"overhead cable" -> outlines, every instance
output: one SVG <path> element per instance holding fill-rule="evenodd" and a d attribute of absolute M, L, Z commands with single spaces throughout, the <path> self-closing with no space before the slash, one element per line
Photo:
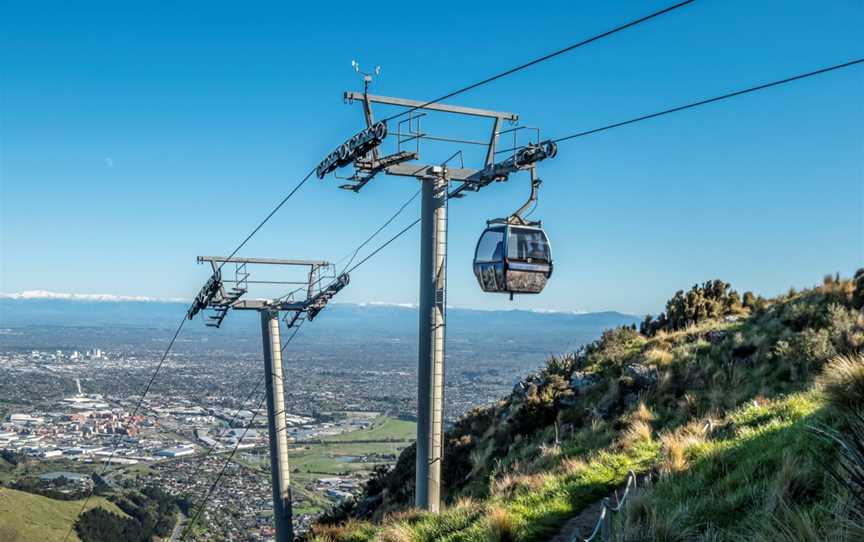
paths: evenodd
<path fill-rule="evenodd" d="M 185 313 L 161 357 L 161 358 L 142 393 L 129 419 L 134 419 L 138 412 L 155 379 L 162 367 L 166 359 L 177 339 L 186 321 Z M 71 524 L 64 538 L 64 542 L 68 539 L 74 529 L 77 519 L 84 511 L 96 488 L 95 481 Z M 115 434 L 112 449 L 99 475 L 100 480 L 104 476 L 108 469 L 119 445 L 120 441 Z"/>
<path fill-rule="evenodd" d="M 544 55 L 479 81 L 417 106 L 409 108 L 399 113 L 386 118 L 383 122 L 388 122 L 417 110 L 442 101 L 471 90 L 561 55 L 632 27 L 678 9 L 695 2 L 695 0 L 686 0 L 673 5 L 621 25 L 594 36 Z"/>

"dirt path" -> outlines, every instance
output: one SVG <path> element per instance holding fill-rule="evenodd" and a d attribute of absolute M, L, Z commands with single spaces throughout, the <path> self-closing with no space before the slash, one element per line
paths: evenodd
<path fill-rule="evenodd" d="M 603 499 L 601 498 L 582 510 L 579 514 L 569 520 L 564 525 L 557 535 L 548 542 L 570 542 L 578 532 L 582 538 L 586 538 L 591 534 L 599 519 L 602 508 Z M 611 500 L 613 505 L 617 502 L 616 493 L 621 496 L 626 486 L 622 486 L 616 490 L 614 490 L 607 495 Z M 642 485 L 647 475 L 637 475 L 636 483 L 637 487 Z"/>
<path fill-rule="evenodd" d="M 602 509 L 602 498 L 584 509 L 576 516 L 572 518 L 563 526 L 561 530 L 550 542 L 570 542 L 575 535 L 579 532 L 582 538 L 590 535 L 596 525 Z"/>

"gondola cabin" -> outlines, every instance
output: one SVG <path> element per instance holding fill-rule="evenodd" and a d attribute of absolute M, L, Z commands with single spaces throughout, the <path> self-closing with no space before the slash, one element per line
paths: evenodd
<path fill-rule="evenodd" d="M 538 294 L 543 290 L 552 273 L 553 268 L 550 245 L 545 232 L 537 222 L 518 224 L 502 222 L 490 222 L 477 243 L 474 260 L 474 273 L 482 290 L 486 292 L 510 294 L 511 298 L 515 294 Z"/>

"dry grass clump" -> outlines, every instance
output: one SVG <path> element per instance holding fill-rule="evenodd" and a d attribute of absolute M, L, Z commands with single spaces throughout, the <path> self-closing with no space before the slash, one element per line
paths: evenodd
<path fill-rule="evenodd" d="M 470 497 L 463 496 L 458 498 L 452 506 L 452 508 L 458 509 L 473 510 L 477 509 L 480 505 L 476 500 Z"/>
<path fill-rule="evenodd" d="M 490 480 L 490 494 L 498 496 L 509 496 L 517 489 L 519 475 L 508 472 L 501 475 L 494 477 Z"/>
<path fill-rule="evenodd" d="M 627 514 L 623 531 L 619 538 L 625 542 L 643 542 L 649 540 L 669 542 L 688 542 L 697 539 L 698 528 L 692 524 L 690 510 L 686 504 L 681 505 L 672 510 L 671 513 L 658 514 L 656 509 L 652 508 L 648 500 L 638 498 L 627 509 Z"/>
<path fill-rule="evenodd" d="M 530 492 L 539 490 L 555 476 L 547 472 L 541 472 L 534 474 L 527 474 L 511 471 L 495 477 L 490 480 L 490 494 L 498 496 L 510 497 L 519 491 L 524 489 Z"/>
<path fill-rule="evenodd" d="M 555 480 L 554 475 L 548 472 L 537 473 L 539 474 L 523 475 L 519 480 L 519 486 L 527 489 L 530 491 L 538 491 L 549 483 Z"/>
<path fill-rule="evenodd" d="M 316 542 L 341 542 L 347 540 L 351 540 L 353 535 L 357 532 L 364 530 L 364 524 L 354 519 L 350 519 L 342 524 L 334 525 L 324 525 L 318 524 L 313 526 L 310 534 L 312 539 Z"/>
<path fill-rule="evenodd" d="M 634 413 L 634 419 L 641 422 L 645 423 L 649 423 L 655 420 L 656 418 L 655 414 L 651 410 L 645 403 L 644 401 L 640 401 Z"/>
<path fill-rule="evenodd" d="M 827 363 L 817 381 L 820 388 L 824 394 L 827 401 L 842 411 L 853 410 L 864 407 L 864 355 L 858 354 L 836 356 Z"/>
<path fill-rule="evenodd" d="M 650 424 L 640 420 L 635 420 L 630 425 L 628 429 L 623 432 L 619 440 L 619 444 L 624 449 L 629 449 L 635 444 L 639 442 L 651 441 L 653 436 L 652 428 Z"/>
<path fill-rule="evenodd" d="M 660 472 L 665 476 L 686 470 L 689 465 L 687 454 L 688 449 L 705 441 L 704 422 L 695 420 L 671 433 L 666 433 L 660 436 L 662 447 L 662 458 L 660 462 Z"/>
<path fill-rule="evenodd" d="M 674 356 L 667 350 L 656 347 L 652 347 L 644 353 L 645 360 L 650 364 L 659 367 L 664 367 L 672 363 Z"/>
<path fill-rule="evenodd" d="M 387 525 L 381 532 L 377 539 L 381 542 L 414 542 L 415 540 L 413 531 L 408 525 L 401 523 L 393 523 Z"/>
<path fill-rule="evenodd" d="M 496 506 L 489 509 L 486 516 L 487 526 L 487 538 L 488 542 L 512 542 L 516 540 L 517 522 L 513 515 L 508 511 L 501 507 Z"/>
<path fill-rule="evenodd" d="M 542 458 L 552 459 L 560 457 L 561 453 L 561 449 L 560 445 L 556 444 L 544 444 L 539 445 L 539 450 Z"/>
<path fill-rule="evenodd" d="M 408 508 L 408 509 L 389 512 L 384 515 L 383 522 L 386 523 L 395 523 L 399 522 L 410 523 L 414 522 L 420 519 L 422 512 L 416 508 Z"/>
<path fill-rule="evenodd" d="M 694 393 L 686 392 L 678 403 L 680 412 L 687 418 L 695 416 L 699 414 L 699 398 Z"/>
<path fill-rule="evenodd" d="M 577 457 L 569 457 L 562 460 L 558 467 L 559 472 L 568 475 L 574 475 L 584 471 L 588 466 L 585 461 Z"/>
<path fill-rule="evenodd" d="M 341 525 L 337 526 L 323 525 L 317 525 L 312 528 L 311 534 L 315 542 L 337 542 L 343 539 L 343 536 L 348 532 L 346 527 Z"/>

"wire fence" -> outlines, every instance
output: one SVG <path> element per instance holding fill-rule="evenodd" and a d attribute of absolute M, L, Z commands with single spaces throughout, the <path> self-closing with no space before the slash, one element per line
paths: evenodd
<path fill-rule="evenodd" d="M 638 486 L 639 480 L 635 472 L 631 469 L 626 477 L 624 490 L 620 498 L 619 498 L 617 489 L 613 494 L 615 502 L 614 506 L 610 497 L 603 498 L 602 505 L 600 514 L 594 528 L 591 533 L 587 538 L 582 536 L 581 532 L 577 528 L 576 532 L 569 542 L 611 542 L 615 538 L 613 516 L 621 512 L 624 508 L 626 501 L 632 490 Z M 711 433 L 714 428 L 714 420 L 708 419 L 703 426 L 702 430 L 706 435 Z"/>
<path fill-rule="evenodd" d="M 583 538 L 578 529 L 576 533 L 570 542 L 596 542 L 594 541 L 611 542 L 613 539 L 613 515 L 619 513 L 622 509 L 632 489 L 637 486 L 638 479 L 634 471 L 630 470 L 627 476 L 625 488 L 621 497 L 619 499 L 617 491 L 614 493 L 615 503 L 613 506 L 611 497 L 604 498 L 602 502 L 602 508 L 597 522 L 592 532 L 587 538 Z"/>

